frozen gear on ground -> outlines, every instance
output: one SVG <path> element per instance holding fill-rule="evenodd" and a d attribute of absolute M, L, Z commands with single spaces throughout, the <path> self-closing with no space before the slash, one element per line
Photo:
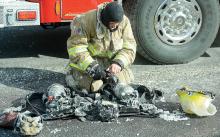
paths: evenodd
<path fill-rule="evenodd" d="M 12 111 L 6 112 L 6 111 L 1 114 L 0 117 L 0 127 L 3 128 L 13 129 L 20 134 L 24 136 L 29 135 L 36 135 L 40 133 L 43 127 L 43 122 L 41 117 L 29 111 L 21 112 L 16 112 L 16 110 L 12 109 L 10 110 Z"/>
<path fill-rule="evenodd" d="M 119 116 L 120 111 L 119 110 L 118 104 L 114 102 L 103 100 L 99 101 L 98 101 L 95 106 L 96 106 L 97 119 L 98 119 L 104 122 L 113 121 L 111 120 L 116 120 Z"/>
<path fill-rule="evenodd" d="M 57 84 L 55 83 L 50 86 L 47 91 L 43 96 L 42 99 L 45 104 L 46 109 L 46 113 L 44 114 L 43 115 L 43 119 L 46 120 L 62 118 L 73 116 L 79 117 L 82 120 L 81 118 L 86 116 L 87 114 L 87 112 L 91 111 L 93 108 L 93 104 L 94 100 L 90 98 L 83 95 L 83 94 L 87 94 L 89 93 L 85 90 L 81 91 L 80 94 L 80 95 L 75 92 L 79 92 L 77 90 L 73 90 L 71 91 L 63 86 L 64 85 Z M 54 98 L 52 100 L 48 99 L 50 98 Z M 56 92 L 56 94 L 50 94 L 53 93 Z M 80 97 L 83 96 L 85 97 Z"/>
<path fill-rule="evenodd" d="M 48 87 L 47 92 L 43 94 L 42 99 L 45 105 L 46 109 L 46 115 L 43 115 L 43 118 L 45 119 L 62 118 L 65 114 L 65 117 L 69 116 L 73 116 L 74 114 L 74 112 L 72 108 L 73 99 L 71 97 L 73 93 L 67 88 L 66 89 L 63 85 L 55 83 Z"/>
<path fill-rule="evenodd" d="M 18 113 L 19 112 L 6 112 L 8 113 L 4 113 L 0 114 L 0 127 L 3 128 L 14 129 Z"/>
<path fill-rule="evenodd" d="M 217 111 L 216 107 L 212 104 L 212 102 L 215 98 L 215 95 L 210 92 L 200 91 L 195 91 L 185 88 L 183 88 L 176 91 L 176 92 L 179 97 L 180 103 L 182 107 L 184 112 L 190 114 L 195 114 L 199 116 L 210 116 L 215 115 Z"/>
<path fill-rule="evenodd" d="M 26 96 L 26 109 L 28 109 L 28 104 L 33 112 L 27 112 L 29 111 L 21 112 L 25 109 L 13 109 L 15 113 L 15 111 L 20 111 L 13 114 L 11 118 L 15 121 L 8 120 L 18 131 L 24 135 L 35 135 L 39 133 L 42 128 L 42 120 L 50 120 L 54 119 L 76 117 L 83 121 L 88 120 L 97 121 L 104 121 L 106 122 L 115 120 L 119 117 L 130 116 L 147 117 L 149 118 L 160 117 L 166 120 L 178 121 L 179 120 L 187 120 L 184 114 L 178 113 L 171 113 L 157 108 L 153 100 L 157 100 L 162 96 L 162 92 L 158 90 L 151 91 L 146 87 L 142 85 L 134 85 L 136 84 L 129 85 L 118 83 L 119 81 L 117 77 L 113 75 L 109 75 L 102 81 L 104 82 L 102 87 L 100 93 L 92 93 L 86 90 L 80 90 L 76 89 L 70 90 L 59 84 L 52 84 L 48 89 L 46 93 L 34 93 Z M 34 103 L 34 101 L 37 97 L 44 105 L 45 109 L 37 107 Z M 11 112 L 7 110 L 4 114 Z M 212 94 L 209 95 L 213 98 Z M 39 113 L 42 117 L 38 116 Z M 152 95 L 148 97 L 147 95 Z"/>
<path fill-rule="evenodd" d="M 47 94 L 44 94 L 43 97 L 43 101 L 47 106 L 48 102 L 53 102 L 54 100 L 58 100 L 63 97 L 67 96 L 66 93 L 67 95 L 66 90 L 67 90 L 63 85 L 56 83 L 52 84 L 52 85 L 48 87 L 47 92 Z"/>
<path fill-rule="evenodd" d="M 95 63 L 95 65 L 93 62 L 92 65 L 91 63 L 87 69 L 87 71 L 89 75 L 90 76 L 94 79 L 92 80 L 100 80 L 106 77 L 106 75 L 104 74 L 106 74 L 104 70 L 101 68 L 99 64 Z"/>
<path fill-rule="evenodd" d="M 162 101 L 164 99 L 163 92 L 159 90 L 153 89 L 154 90 L 149 90 L 146 86 L 133 84 L 130 84 L 132 88 L 138 91 L 139 95 L 139 100 L 142 102 L 153 104 L 154 104 L 158 101 Z"/>
<path fill-rule="evenodd" d="M 18 113 L 21 112 L 22 108 L 22 106 L 18 106 L 20 107 L 11 107 L 6 109 L 2 112 L 0 114 L 0 127 L 3 128 L 14 129 L 15 126 Z"/>
<path fill-rule="evenodd" d="M 48 119 L 65 118 L 63 117 L 75 116 L 79 118 L 79 119 L 83 121 L 86 119 L 92 120 L 111 121 L 116 119 L 117 117 L 130 115 L 152 117 L 156 117 L 159 115 L 159 111 L 156 111 L 156 105 L 154 109 L 145 106 L 150 103 L 153 98 L 154 97 L 150 98 L 142 97 L 142 100 L 140 100 L 141 97 L 138 92 L 135 88 L 141 87 L 137 85 L 133 87 L 129 85 L 119 83 L 119 81 L 117 77 L 113 75 L 108 74 L 108 76 L 103 81 L 103 85 L 99 92 L 100 93 L 92 93 L 84 89 L 84 90 L 73 89 L 70 93 L 70 90 L 66 90 L 62 85 L 62 87 L 58 84 L 54 84 L 48 88 L 48 93 L 44 93 L 43 100 L 47 99 L 45 103 L 46 110 L 46 114 L 42 116 L 45 120 Z M 55 91 L 57 92 L 56 97 L 52 97 L 54 100 L 49 100 L 47 96 Z M 66 91 L 66 94 L 61 93 Z M 66 95 L 61 97 L 61 94 Z M 142 94 L 142 96 L 146 94 Z"/>
<path fill-rule="evenodd" d="M 23 135 L 27 135 L 31 136 L 32 135 L 36 135 L 40 133 L 43 127 L 43 123 L 41 122 L 43 122 L 41 117 L 34 114 L 28 111 L 24 111 L 26 112 L 20 113 L 18 115 L 16 124 L 15 129 L 17 131 Z"/>

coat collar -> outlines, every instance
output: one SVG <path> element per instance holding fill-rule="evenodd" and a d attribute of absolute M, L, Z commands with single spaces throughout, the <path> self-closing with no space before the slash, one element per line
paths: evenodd
<path fill-rule="evenodd" d="M 96 27 L 96 33 L 98 38 L 100 39 L 104 37 L 106 33 L 109 33 L 109 31 L 105 25 L 101 22 L 101 12 L 105 7 L 108 3 L 107 1 L 106 3 L 105 3 L 98 5 L 98 7 L 96 16 L 97 20 L 96 18 L 97 22 Z"/>

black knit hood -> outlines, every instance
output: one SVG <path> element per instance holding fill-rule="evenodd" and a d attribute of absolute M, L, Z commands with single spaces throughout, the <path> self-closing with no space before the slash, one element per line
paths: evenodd
<path fill-rule="evenodd" d="M 107 4 L 105 8 L 101 11 L 101 20 L 104 25 L 108 28 L 109 22 L 118 22 L 118 23 L 122 21 L 123 19 L 124 11 L 122 6 L 116 2 L 112 2 L 108 4 Z"/>

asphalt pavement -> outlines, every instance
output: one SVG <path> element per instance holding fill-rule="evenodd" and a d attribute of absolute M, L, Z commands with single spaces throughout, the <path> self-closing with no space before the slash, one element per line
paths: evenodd
<path fill-rule="evenodd" d="M 68 62 L 68 58 L 66 50 L 66 40 L 70 34 L 69 27 L 61 27 L 54 30 L 45 30 L 39 27 L 26 27 L 22 28 L 8 28 L 0 30 L 0 110 L 12 106 L 18 105 L 23 97 L 29 93 L 36 92 L 45 92 L 48 86 L 54 83 L 59 83 L 64 84 L 65 71 L 65 67 Z M 168 121 L 158 118 L 146 118 L 136 117 L 120 118 L 114 122 L 82 122 L 76 119 L 50 121 L 44 122 L 44 130 L 36 137 L 61 137 L 65 136 L 74 137 L 133 137 L 137 136 L 140 137 L 220 137 L 220 112 L 218 111 L 215 116 L 205 117 L 188 116 L 190 120 L 182 121 Z M 132 68 L 135 76 L 135 83 L 141 84 L 145 85 L 151 89 L 158 89 L 164 92 L 166 101 L 163 106 L 165 110 L 173 110 L 180 106 L 172 98 L 175 94 L 175 90 L 185 85 L 187 85 L 195 89 L 205 90 L 210 91 L 216 94 L 216 98 L 213 103 L 219 111 L 220 107 L 220 33 L 212 46 L 203 56 L 196 60 L 187 64 L 173 65 L 157 65 L 147 61 L 138 55 Z M 18 137 L 19 135 L 10 130 L 0 129 L 0 137 Z"/>

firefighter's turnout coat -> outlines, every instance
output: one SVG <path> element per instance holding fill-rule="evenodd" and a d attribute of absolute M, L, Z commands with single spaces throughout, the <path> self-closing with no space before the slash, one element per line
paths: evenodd
<path fill-rule="evenodd" d="M 119 25 L 117 30 L 111 33 L 102 23 L 100 19 L 101 10 L 103 9 L 106 4 L 103 4 L 98 7 L 98 9 L 92 10 L 86 13 L 76 17 L 71 24 L 71 35 L 67 42 L 67 48 L 69 56 L 70 61 L 69 63 L 69 67 L 71 71 L 69 74 L 71 74 L 76 82 L 80 85 L 83 81 L 83 83 L 91 81 L 91 78 L 85 73 L 87 68 L 93 61 L 97 60 L 104 69 L 108 68 L 112 61 L 120 62 L 123 64 L 124 68 L 118 75 L 120 81 L 124 83 L 130 83 L 133 79 L 133 75 L 130 70 L 129 67 L 133 62 L 135 58 L 136 52 L 136 43 L 134 38 L 129 20 L 125 15 L 122 21 Z M 86 87 L 82 85 L 81 86 Z"/>

